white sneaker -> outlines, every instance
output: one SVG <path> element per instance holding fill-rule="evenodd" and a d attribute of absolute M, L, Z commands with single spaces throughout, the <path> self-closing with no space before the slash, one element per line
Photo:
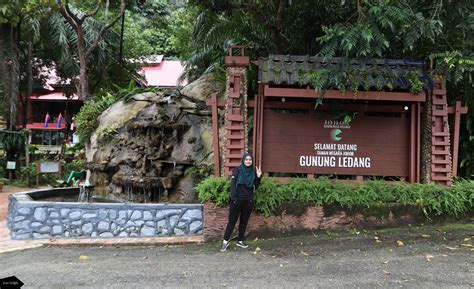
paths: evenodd
<path fill-rule="evenodd" d="M 243 241 L 238 241 L 236 245 L 242 248 L 248 248 L 248 245 Z"/>
<path fill-rule="evenodd" d="M 220 252 L 222 252 L 226 251 L 226 250 L 230 243 L 229 241 L 223 240 L 221 250 L 220 248 Z"/>

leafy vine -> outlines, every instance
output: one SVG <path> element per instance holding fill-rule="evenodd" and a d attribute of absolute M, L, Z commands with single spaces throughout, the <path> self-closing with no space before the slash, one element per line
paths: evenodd
<path fill-rule="evenodd" d="M 422 92 L 423 88 L 423 83 L 420 79 L 418 71 L 414 70 L 413 70 L 406 73 L 405 76 L 410 83 L 410 91 L 414 94 L 418 94 Z"/>

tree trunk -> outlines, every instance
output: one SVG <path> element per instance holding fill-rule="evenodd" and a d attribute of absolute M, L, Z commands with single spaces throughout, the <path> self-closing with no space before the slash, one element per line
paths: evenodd
<path fill-rule="evenodd" d="M 431 147 L 431 131 L 432 123 L 431 125 L 432 109 L 432 91 L 428 91 L 426 100 L 424 108 L 424 112 L 421 119 L 421 151 L 420 155 L 421 169 L 420 167 L 421 181 L 423 183 L 431 183 L 431 156 L 432 152 Z"/>
<path fill-rule="evenodd" d="M 87 73 L 87 64 L 85 42 L 84 35 L 82 29 L 82 27 L 78 27 L 77 31 L 77 40 L 78 52 L 80 67 L 80 73 L 79 77 L 80 85 L 78 93 L 79 99 L 83 100 L 88 99 L 89 99 L 89 87 Z"/>
<path fill-rule="evenodd" d="M 66 95 L 66 99 L 65 108 L 63 114 L 63 120 L 65 124 L 65 133 L 64 138 L 61 144 L 61 149 L 59 158 L 60 160 L 64 159 L 65 151 L 66 153 L 66 144 L 69 138 L 70 132 L 70 123 L 71 123 L 69 115 L 69 102 L 72 95 Z"/>
<path fill-rule="evenodd" d="M 123 61 L 123 43 L 124 33 L 124 29 L 125 13 L 124 13 L 122 17 L 121 26 L 120 41 L 119 58 L 120 63 L 124 62 Z"/>
<path fill-rule="evenodd" d="M 8 38 L 6 58 L 7 63 L 5 72 L 6 78 L 5 85 L 6 83 L 6 94 L 8 101 L 9 107 L 8 128 L 11 130 L 16 130 L 18 114 L 17 116 L 17 107 L 19 92 L 19 86 L 20 78 L 18 54 L 18 28 L 12 25 L 8 25 L 9 29 L 8 34 L 9 34 Z"/>
<path fill-rule="evenodd" d="M 88 72 L 87 63 L 87 57 L 92 53 L 99 43 L 100 40 L 104 33 L 114 25 L 124 14 L 127 0 L 120 0 L 120 11 L 117 16 L 101 28 L 100 29 L 97 35 L 88 48 L 86 48 L 86 42 L 84 37 L 83 24 L 86 18 L 93 17 L 97 14 L 101 6 L 101 1 L 97 1 L 97 5 L 93 12 L 81 15 L 77 15 L 72 12 L 67 1 L 65 3 L 61 3 L 61 1 L 56 1 L 60 12 L 75 31 L 77 35 L 77 45 L 80 68 L 78 91 L 79 100 L 87 100 L 91 99 L 89 92 L 89 86 L 87 72 Z"/>
<path fill-rule="evenodd" d="M 18 104 L 20 92 L 20 76 L 19 53 L 19 48 L 18 43 L 19 38 L 20 24 L 16 25 L 18 26 L 10 25 L 9 48 L 9 65 L 10 71 L 6 73 L 10 73 L 10 80 L 9 84 L 10 88 L 9 105 L 9 128 L 13 131 L 17 130 L 18 116 L 17 106 Z M 15 150 L 17 149 L 7 150 L 7 160 L 11 160 L 16 161 L 17 165 L 17 170 L 20 166 L 19 157 L 22 152 Z M 16 179 L 16 171 L 14 171 L 13 174 Z"/>
<path fill-rule="evenodd" d="M 5 118 L 7 130 L 11 128 L 10 118 L 11 112 L 10 108 L 11 88 L 11 60 L 10 37 L 10 29 L 11 25 L 6 23 L 2 25 L 2 33 L 1 37 L 3 38 L 3 71 L 2 75 L 3 85 L 3 92 L 5 108 Z"/>
<path fill-rule="evenodd" d="M 22 124 L 23 128 L 26 128 L 26 125 L 28 121 L 28 113 L 30 102 L 30 98 L 32 94 L 33 86 L 33 74 L 32 70 L 33 52 L 33 44 L 32 33 L 29 33 L 28 38 L 28 45 L 27 66 L 27 89 L 25 98 L 23 102 L 23 115 Z"/>
<path fill-rule="evenodd" d="M 5 87 L 5 58 L 4 49 L 5 45 L 4 44 L 6 39 L 5 38 L 5 25 L 1 23 L 0 24 L 0 102 L 1 100 L 0 107 L 0 112 L 2 112 L 1 119 L 2 117 L 2 121 L 6 119 L 7 118 L 5 114 L 6 110 L 4 110 L 6 102 Z"/>

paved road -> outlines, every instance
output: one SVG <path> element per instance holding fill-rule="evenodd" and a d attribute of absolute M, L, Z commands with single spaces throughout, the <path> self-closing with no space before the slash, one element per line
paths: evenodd
<path fill-rule="evenodd" d="M 474 252 L 472 248 L 474 237 L 474 224 L 464 225 L 371 231 L 319 232 L 307 235 L 252 241 L 248 250 L 236 248 L 234 242 L 225 253 L 218 252 L 218 244 L 172 246 L 98 247 L 44 247 L 0 254 L 0 278 L 15 275 L 26 284 L 23 288 L 197 288 L 205 287 L 218 288 L 400 288 L 474 288 Z"/>

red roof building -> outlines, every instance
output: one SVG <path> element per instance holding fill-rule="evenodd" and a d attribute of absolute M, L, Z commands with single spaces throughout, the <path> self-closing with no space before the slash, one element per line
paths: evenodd
<path fill-rule="evenodd" d="M 148 86 L 163 87 L 172 87 L 183 86 L 187 84 L 186 80 L 180 81 L 180 78 L 184 71 L 184 67 L 179 60 L 164 60 L 163 55 L 155 55 L 157 56 L 152 56 L 133 61 L 131 62 L 137 62 L 141 64 L 141 66 L 138 71 L 144 78 L 144 85 Z"/>
<path fill-rule="evenodd" d="M 29 99 L 29 104 L 26 112 L 20 104 L 18 113 L 19 117 L 18 121 L 19 127 L 22 127 L 23 117 L 26 113 L 26 128 L 31 130 L 30 143 L 37 146 L 40 151 L 59 151 L 61 143 L 64 141 L 67 122 L 71 120 L 74 115 L 78 113 L 83 103 L 75 93 L 67 99 L 64 87 L 70 85 L 71 80 L 64 80 L 57 76 L 55 68 L 44 66 L 40 68 L 39 74 L 46 79 L 42 87 L 36 87 Z M 67 112 L 66 109 L 66 102 L 67 104 Z"/>

